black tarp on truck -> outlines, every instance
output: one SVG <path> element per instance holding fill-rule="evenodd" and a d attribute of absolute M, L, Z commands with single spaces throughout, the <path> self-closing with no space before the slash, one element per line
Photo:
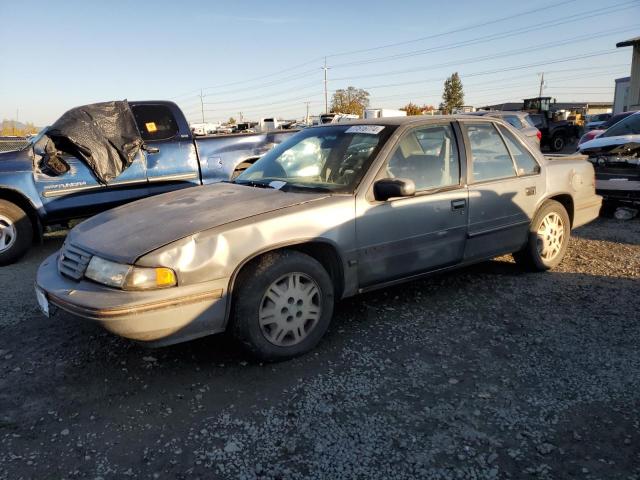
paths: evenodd
<path fill-rule="evenodd" d="M 43 136 L 34 146 L 34 153 L 42 157 L 40 168 L 53 173 L 62 174 L 68 171 L 69 167 L 60 154 L 62 152 L 75 156 L 88 166 L 100 183 L 106 184 L 130 166 L 143 144 L 133 113 L 127 100 L 91 104 L 73 108 L 61 116 L 54 124 L 47 128 Z"/>

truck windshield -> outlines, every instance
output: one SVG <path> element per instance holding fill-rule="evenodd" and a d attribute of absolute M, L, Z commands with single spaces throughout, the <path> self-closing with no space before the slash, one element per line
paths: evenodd
<path fill-rule="evenodd" d="M 394 130 L 395 126 L 361 125 L 336 125 L 334 126 L 308 128 L 293 136 L 272 150 L 236 178 L 235 183 L 253 186 L 271 186 L 275 188 L 324 190 L 339 193 L 350 193 L 354 191 L 374 158 Z"/>

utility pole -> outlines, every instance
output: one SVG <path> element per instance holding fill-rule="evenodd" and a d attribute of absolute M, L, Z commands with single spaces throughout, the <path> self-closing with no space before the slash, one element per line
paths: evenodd
<path fill-rule="evenodd" d="M 204 112 L 203 99 L 203 93 L 201 88 L 200 97 L 201 107 L 202 121 L 203 125 L 205 122 Z"/>
<path fill-rule="evenodd" d="M 544 82 L 544 71 L 543 73 L 542 71 L 541 76 L 539 91 L 539 97 L 542 97 Z"/>
<path fill-rule="evenodd" d="M 328 84 L 327 76 L 327 72 L 329 68 L 328 66 L 327 68 L 327 59 L 325 56 L 324 61 L 324 65 L 322 68 L 324 71 L 324 88 L 325 108 L 325 114 L 328 113 L 328 99 L 327 82 Z"/>
<path fill-rule="evenodd" d="M 309 106 L 310 102 L 308 101 L 304 103 L 306 104 L 306 109 L 305 124 L 309 125 Z"/>
<path fill-rule="evenodd" d="M 243 121 L 243 114 L 242 112 L 238 112 L 239 114 L 239 120 L 241 124 Z"/>

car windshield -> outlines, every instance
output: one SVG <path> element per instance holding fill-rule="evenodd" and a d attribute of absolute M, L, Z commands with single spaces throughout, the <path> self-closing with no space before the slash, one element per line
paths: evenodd
<path fill-rule="evenodd" d="M 640 134 L 640 113 L 636 113 L 631 115 L 624 119 L 620 121 L 604 132 L 600 137 L 609 137 L 627 135 L 636 135 Z"/>
<path fill-rule="evenodd" d="M 619 114 L 613 116 L 605 122 L 600 126 L 602 129 L 606 129 L 617 123 L 623 119 L 627 117 L 633 113 L 631 112 L 627 112 Z"/>
<path fill-rule="evenodd" d="M 375 156 L 394 130 L 395 126 L 363 125 L 333 125 L 333 126 L 309 128 L 296 134 L 269 152 L 236 178 L 235 183 L 248 186 L 278 188 L 284 190 L 317 190 L 341 193 L 349 193 L 354 191 Z"/>

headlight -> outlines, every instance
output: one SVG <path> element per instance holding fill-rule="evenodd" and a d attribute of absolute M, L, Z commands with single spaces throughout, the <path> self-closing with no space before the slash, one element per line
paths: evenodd
<path fill-rule="evenodd" d="M 128 290 L 140 290 L 164 288 L 177 285 L 176 276 L 173 270 L 163 267 L 154 268 L 138 267 L 114 262 L 94 256 L 89 263 L 85 273 L 85 277 L 102 284 L 112 287 Z"/>

